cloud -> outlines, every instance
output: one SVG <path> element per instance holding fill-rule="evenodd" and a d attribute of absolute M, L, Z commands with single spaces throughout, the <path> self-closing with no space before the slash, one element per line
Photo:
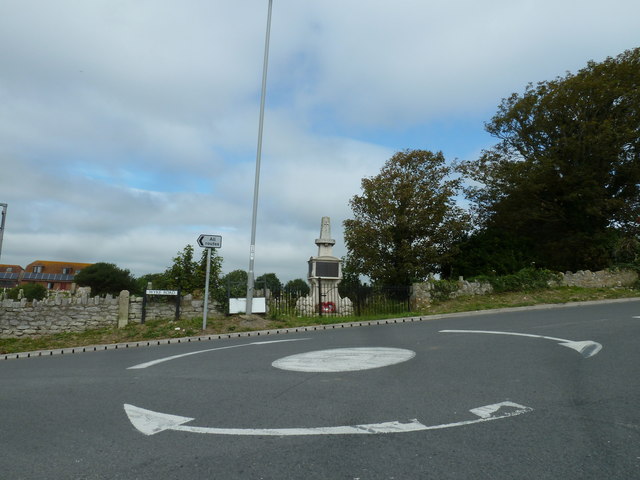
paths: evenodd
<path fill-rule="evenodd" d="M 165 270 L 176 253 L 202 233 L 223 235 L 224 271 L 248 267 L 260 91 L 267 2 L 262 0 L 140 0 L 135 2 L 114 0 L 71 1 L 5 0 L 0 9 L 0 202 L 9 204 L 1 262 L 26 265 L 35 259 L 114 262 L 138 275 Z M 256 273 L 275 272 L 282 280 L 305 276 L 307 258 L 315 254 L 321 216 L 331 216 L 336 255 L 343 256 L 342 221 L 350 216 L 348 200 L 360 191 L 361 178 L 375 175 L 393 152 L 409 147 L 444 151 L 448 158 L 470 159 L 492 143 L 481 124 L 490 118 L 501 99 L 531 83 L 580 69 L 590 59 L 601 60 L 638 45 L 637 21 L 640 4 L 631 0 L 570 2 L 566 1 L 429 2 L 405 0 L 394 3 L 371 0 L 309 2 L 274 0 L 257 231 Z"/>

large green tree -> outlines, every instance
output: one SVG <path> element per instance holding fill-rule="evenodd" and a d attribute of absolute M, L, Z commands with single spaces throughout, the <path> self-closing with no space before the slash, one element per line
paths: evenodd
<path fill-rule="evenodd" d="M 129 270 L 120 268 L 112 263 L 98 262 L 83 269 L 75 275 L 74 282 L 80 286 L 90 286 L 92 294 L 99 295 L 110 294 L 117 295 L 123 290 L 127 290 L 133 293 L 137 291 L 137 285 L 135 280 Z"/>
<path fill-rule="evenodd" d="M 577 73 L 527 86 L 523 94 L 515 93 L 503 100 L 496 114 L 486 126 L 487 131 L 500 140 L 496 146 L 484 152 L 479 160 L 462 163 L 461 170 L 477 184 L 468 191 L 481 227 L 468 245 L 508 245 L 504 251 L 492 251 L 496 259 L 505 255 L 556 270 L 596 269 L 610 265 L 614 251 L 624 238 L 637 238 L 640 213 L 640 49 L 634 49 L 600 63 L 590 62 Z M 467 260 L 474 248 L 463 249 L 463 258 Z M 513 251 L 526 244 L 527 251 Z"/>
<path fill-rule="evenodd" d="M 468 228 L 468 218 L 464 211 L 454 204 L 460 181 L 451 177 L 451 169 L 446 163 L 443 154 L 422 150 L 406 150 L 397 153 L 385 163 L 378 175 L 361 180 L 362 194 L 354 196 L 350 201 L 354 219 L 344 220 L 344 235 L 350 264 L 355 273 L 367 275 L 373 282 L 384 285 L 408 285 L 412 282 L 423 280 L 431 273 L 439 273 L 449 260 L 453 247 Z"/>

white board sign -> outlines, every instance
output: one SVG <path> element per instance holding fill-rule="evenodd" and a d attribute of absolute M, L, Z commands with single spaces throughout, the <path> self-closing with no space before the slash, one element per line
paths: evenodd
<path fill-rule="evenodd" d="M 246 313 L 246 298 L 229 298 L 229 314 Z M 266 298 L 253 298 L 252 305 L 252 313 L 266 313 Z"/>

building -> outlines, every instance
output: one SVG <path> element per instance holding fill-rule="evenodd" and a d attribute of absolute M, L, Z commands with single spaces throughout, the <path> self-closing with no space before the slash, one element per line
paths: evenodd
<path fill-rule="evenodd" d="M 25 271 L 22 267 L 18 265 L 0 265 L 0 288 L 12 288 L 18 285 L 21 275 Z"/>
<path fill-rule="evenodd" d="M 31 263 L 24 268 L 14 265 L 0 265 L 0 287 L 7 288 L 11 288 L 17 285 L 22 285 L 28 283 L 33 283 L 40 284 L 50 290 L 70 290 L 72 284 L 75 276 L 79 271 L 93 264 L 88 263 L 68 262 L 38 260 Z"/>

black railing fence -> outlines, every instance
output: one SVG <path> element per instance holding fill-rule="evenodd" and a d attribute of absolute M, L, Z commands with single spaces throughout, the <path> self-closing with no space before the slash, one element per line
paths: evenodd
<path fill-rule="evenodd" d="M 411 304 L 410 300 L 412 291 L 410 286 L 373 286 L 364 285 L 353 288 L 349 288 L 341 289 L 341 295 L 349 298 L 352 302 L 355 315 L 367 315 L 395 313 L 405 313 L 411 311 Z"/>
<path fill-rule="evenodd" d="M 362 285 L 354 287 L 341 286 L 335 287 L 329 287 L 321 283 L 316 287 L 317 291 L 311 293 L 284 290 L 275 294 L 271 293 L 267 294 L 268 315 L 273 316 L 307 316 L 311 315 L 326 316 L 339 316 L 352 315 L 356 316 L 397 313 L 399 314 L 411 312 L 411 286 L 376 286 Z M 307 299 L 308 308 L 301 308 L 301 304 L 306 301 L 300 299 Z M 342 300 L 348 297 L 348 301 Z"/>

